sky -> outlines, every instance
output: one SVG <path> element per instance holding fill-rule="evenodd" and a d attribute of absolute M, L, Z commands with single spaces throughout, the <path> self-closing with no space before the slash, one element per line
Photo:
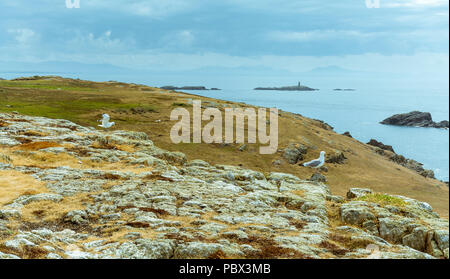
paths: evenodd
<path fill-rule="evenodd" d="M 138 70 L 154 70 L 177 71 L 217 67 L 228 69 L 249 68 L 265 68 L 277 71 L 303 72 L 319 67 L 338 65 L 349 70 L 399 73 L 412 72 L 418 74 L 447 76 L 449 64 L 449 0 L 379 0 L 379 8 L 369 8 L 365 0 L 125 0 L 80 0 L 80 8 L 66 8 L 66 0 L 0 0 L 0 63 L 57 61 L 96 64 L 108 64 Z"/>

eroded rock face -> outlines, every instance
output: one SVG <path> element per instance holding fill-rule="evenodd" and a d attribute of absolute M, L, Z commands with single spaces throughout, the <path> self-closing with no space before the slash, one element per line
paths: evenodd
<path fill-rule="evenodd" d="M 352 202 L 346 203 L 341 206 L 340 213 L 342 221 L 348 224 L 357 225 L 362 225 L 363 223 L 367 221 L 376 219 L 374 214 L 372 214 L 368 207 L 368 205 L 366 202 L 362 202 L 354 201 L 356 202 Z"/>
<path fill-rule="evenodd" d="M 368 244 L 378 245 L 382 257 L 409 258 L 443 257 L 448 254 L 448 223 L 438 218 L 426 204 L 411 201 L 412 208 L 405 217 L 400 209 L 377 206 L 368 202 L 346 201 L 341 197 L 333 196 L 327 186 L 321 182 L 303 180 L 291 174 L 279 173 L 265 174 L 236 166 L 212 165 L 201 160 L 188 161 L 184 154 L 160 149 L 143 133 L 124 131 L 106 132 L 80 126 L 68 121 L 0 113 L 0 121 L 7 124 L 0 127 L 0 153 L 10 160 L 0 162 L 0 175 L 13 171 L 29 178 L 34 184 L 41 183 L 45 189 L 19 194 L 8 203 L 0 205 L 0 258 L 46 258 L 50 259 L 73 258 L 93 259 L 108 258 L 143 258 L 152 259 L 175 258 L 365 258 L 372 254 L 365 249 Z M 428 225 L 421 227 L 410 227 L 411 222 L 397 221 L 406 226 L 397 233 L 393 228 L 394 215 L 403 218 L 430 219 Z M 341 221 L 353 225 L 350 229 L 338 230 L 333 226 L 329 215 L 331 203 L 339 208 Z M 387 224 L 380 227 L 384 217 Z"/>
<path fill-rule="evenodd" d="M 423 168 L 423 164 L 412 159 L 405 158 L 404 156 L 400 155 L 390 152 L 384 152 L 384 149 L 379 148 L 375 148 L 375 152 L 386 157 L 390 160 L 400 165 L 412 170 L 425 177 L 431 178 L 435 179 L 435 175 L 433 170 L 428 170 Z"/>
<path fill-rule="evenodd" d="M 381 142 L 378 141 L 374 139 L 372 139 L 366 144 L 381 148 L 383 150 L 387 150 L 392 152 L 395 153 L 395 152 L 392 146 L 390 145 L 386 145 Z"/>

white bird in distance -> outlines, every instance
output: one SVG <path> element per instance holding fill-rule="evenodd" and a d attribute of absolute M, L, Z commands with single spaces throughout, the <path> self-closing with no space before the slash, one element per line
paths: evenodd
<path fill-rule="evenodd" d="M 110 116 L 107 114 L 102 114 L 102 120 L 98 120 L 99 122 L 101 121 L 102 123 L 103 124 L 99 125 L 98 126 L 106 129 L 111 127 L 115 125 L 115 122 L 109 122 L 110 120 Z"/>
<path fill-rule="evenodd" d="M 315 168 L 319 168 L 323 166 L 325 162 L 325 151 L 321 151 L 320 153 L 320 157 L 317 159 L 304 163 L 303 166 L 308 167 Z"/>

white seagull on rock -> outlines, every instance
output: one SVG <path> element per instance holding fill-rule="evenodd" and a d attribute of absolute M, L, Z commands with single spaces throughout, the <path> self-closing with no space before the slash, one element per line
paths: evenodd
<path fill-rule="evenodd" d="M 320 153 L 320 157 L 311 161 L 304 163 L 303 166 L 308 167 L 315 168 L 319 168 L 323 166 L 325 162 L 325 151 L 321 151 Z"/>
<path fill-rule="evenodd" d="M 103 114 L 102 116 L 102 120 L 98 120 L 102 122 L 102 124 L 97 126 L 107 129 L 115 125 L 115 122 L 109 122 L 110 118 L 111 117 L 107 114 Z"/>

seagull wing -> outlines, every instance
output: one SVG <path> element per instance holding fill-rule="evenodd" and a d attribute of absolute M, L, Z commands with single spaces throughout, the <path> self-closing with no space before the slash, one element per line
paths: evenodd
<path fill-rule="evenodd" d="M 321 162 L 320 159 L 316 159 L 314 160 L 313 160 L 303 164 L 303 166 L 310 167 L 315 167 L 319 166 Z"/>

